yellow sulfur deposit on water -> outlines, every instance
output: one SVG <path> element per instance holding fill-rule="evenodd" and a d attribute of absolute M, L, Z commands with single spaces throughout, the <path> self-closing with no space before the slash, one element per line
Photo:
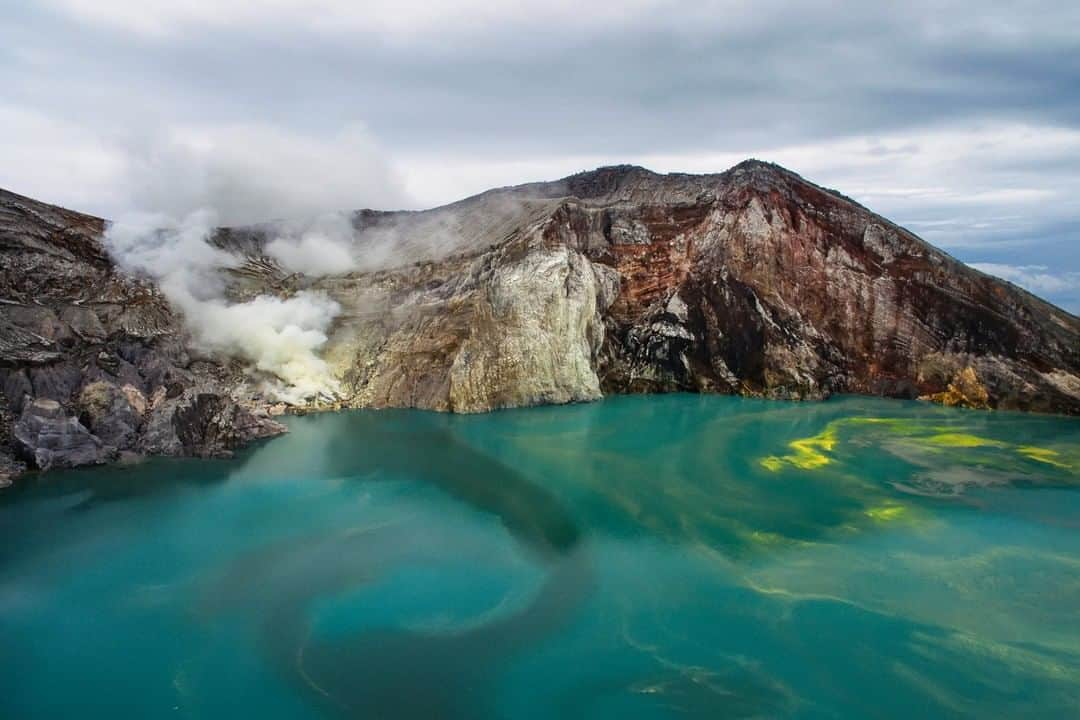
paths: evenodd
<path fill-rule="evenodd" d="M 1035 446 L 1020 446 L 1015 449 L 1018 453 L 1029 459 L 1064 469 L 1070 469 L 1070 465 L 1060 460 L 1060 453 L 1054 450 L 1047 448 L 1042 448 Z"/>
<path fill-rule="evenodd" d="M 890 436 L 901 438 L 909 445 L 938 453 L 947 449 L 998 449 L 1016 453 L 1026 459 L 1065 470 L 1073 470 L 1075 464 L 1057 450 L 1029 445 L 1017 445 L 963 431 L 955 425 L 914 421 L 910 419 L 870 417 L 851 417 L 833 420 L 817 435 L 792 441 L 787 446 L 793 451 L 784 455 L 770 455 L 760 460 L 761 467 L 773 472 L 778 472 L 789 466 L 805 470 L 816 470 L 835 461 L 831 454 L 838 444 L 838 430 L 845 426 L 860 426 L 866 430 L 876 429 Z M 957 461 L 963 462 L 962 457 L 956 456 Z"/>
<path fill-rule="evenodd" d="M 779 471 L 784 466 L 784 460 L 777 456 L 769 456 L 761 460 L 761 465 L 767 469 L 774 472 Z"/>
<path fill-rule="evenodd" d="M 780 470 L 785 463 L 807 470 L 820 468 L 830 463 L 832 459 L 825 453 L 833 450 L 837 443 L 836 428 L 832 423 L 818 435 L 789 442 L 789 447 L 795 452 L 782 456 L 770 456 L 762 460 L 761 464 L 767 469 L 774 471 Z"/>
<path fill-rule="evenodd" d="M 786 539 L 783 536 L 776 533 L 764 531 L 753 531 L 746 536 L 750 541 L 756 544 L 766 546 L 775 546 L 784 543 Z"/>
<path fill-rule="evenodd" d="M 945 447 L 973 448 L 976 447 L 1005 447 L 1006 443 L 970 434 L 962 433 L 949 432 L 934 435 L 926 439 L 928 442 L 935 445 Z"/>
<path fill-rule="evenodd" d="M 876 522 L 889 522 L 898 520 L 907 515 L 908 509 L 906 506 L 898 504 L 888 504 L 867 509 L 864 513 Z"/>

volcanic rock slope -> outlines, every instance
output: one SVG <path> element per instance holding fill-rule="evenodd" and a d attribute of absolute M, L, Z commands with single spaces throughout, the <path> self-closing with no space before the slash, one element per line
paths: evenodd
<path fill-rule="evenodd" d="M 399 214 L 360 213 L 356 221 L 362 235 L 392 226 L 406 257 L 423 260 L 385 270 L 313 281 L 345 306 L 325 354 L 342 382 L 344 402 L 356 406 L 410 406 L 469 412 L 504 407 L 595 399 L 603 394 L 678 390 L 747 394 L 781 398 L 819 398 L 838 391 L 908 397 L 944 392 L 964 369 L 973 367 L 993 406 L 1070 413 L 1080 412 L 1080 320 L 1018 288 L 973 270 L 849 199 L 774 165 L 750 161 L 717 175 L 659 175 L 637 167 L 609 167 L 553 182 L 497 190 L 431 212 Z M 444 244 L 424 245 L 430 237 L 447 238 Z"/>
<path fill-rule="evenodd" d="M 231 296 L 238 301 L 269 292 L 283 297 L 304 290 L 325 291 L 342 306 L 322 353 L 341 388 L 333 407 L 415 407 L 458 412 L 597 399 L 605 394 L 683 390 L 812 399 L 844 391 L 900 397 L 934 396 L 943 402 L 1080 414 L 1080 319 L 1008 283 L 975 271 L 858 204 L 775 165 L 749 161 L 718 175 L 661 175 L 633 166 L 608 167 L 555 181 L 495 190 L 424 213 L 361 211 L 352 216 L 363 270 L 315 278 L 286 272 L 263 252 L 275 225 L 219 230 L 210 241 L 242 258 L 240 266 L 228 271 Z M 4 193 L 0 198 L 0 244 L 4 265 L 0 281 L 0 372 L 7 402 L 1 424 L 8 455 L 47 467 L 51 444 L 66 448 L 100 444 L 99 452 L 217 453 L 280 428 L 264 414 L 267 403 L 237 360 L 201 357 L 189 347 L 181 322 L 153 286 L 119 275 L 101 248 L 102 221 Z"/>
<path fill-rule="evenodd" d="M 0 191 L 0 382 L 5 400 L 0 403 L 0 486 L 26 468 L 46 469 L 99 463 L 119 458 L 124 453 L 178 455 L 222 455 L 250 440 L 285 431 L 246 390 L 236 363 L 202 359 L 187 350 L 187 333 L 156 287 L 120 273 L 106 254 L 101 239 L 105 221 Z"/>

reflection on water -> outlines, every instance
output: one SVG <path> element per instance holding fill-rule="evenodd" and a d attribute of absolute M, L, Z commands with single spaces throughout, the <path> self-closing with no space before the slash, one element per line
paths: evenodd
<path fill-rule="evenodd" d="M 20 671 L 0 673 L 2 717 L 516 717 L 754 717 L 1069 716 L 1080 702 L 1080 423 L 1076 419 L 968 412 L 916 404 L 850 398 L 819 404 L 770 403 L 734 398 L 663 396 L 462 417 L 407 411 L 357 412 L 290 419 L 291 435 L 253 448 L 232 461 L 164 461 L 48 476 L 0 497 L 0 662 Z"/>
<path fill-rule="evenodd" d="M 444 536 L 433 517 L 434 533 L 410 523 L 390 523 L 371 528 L 354 528 L 335 536 L 320 535 L 287 541 L 283 546 L 241 557 L 223 572 L 223 583 L 210 589 L 209 598 L 248 608 L 252 589 L 272 598 L 264 629 L 266 643 L 280 667 L 328 709 L 359 717 L 469 717 L 485 702 L 484 677 L 515 651 L 557 630 L 580 600 L 589 580 L 587 553 L 577 551 L 581 532 L 558 498 L 511 467 L 472 449 L 430 416 L 419 424 L 413 414 L 388 413 L 384 415 L 354 414 L 331 435 L 325 449 L 334 475 L 370 477 L 375 471 L 390 477 L 416 478 L 480 512 L 497 518 L 520 547 L 546 567 L 547 579 L 524 608 L 463 630 L 435 633 L 386 628 L 330 638 L 310 639 L 307 621 L 314 602 L 359 584 L 376 582 L 403 564 L 440 563 L 455 538 Z M 364 452 L 350 452 L 359 437 L 365 440 Z M 483 562 L 483 551 L 479 547 L 474 561 Z"/>

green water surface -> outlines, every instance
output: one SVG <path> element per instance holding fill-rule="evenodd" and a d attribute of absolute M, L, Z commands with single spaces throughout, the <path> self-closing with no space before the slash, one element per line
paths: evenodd
<path fill-rule="evenodd" d="M 362 411 L 291 418 L 289 435 L 244 451 L 232 460 L 162 460 L 43 476 L 0 493 L 0 718 L 798 718 L 1080 718 L 1080 419 L 966 411 L 855 397 L 810 404 L 675 395 L 617 398 L 594 404 L 457 416 L 411 411 Z"/>

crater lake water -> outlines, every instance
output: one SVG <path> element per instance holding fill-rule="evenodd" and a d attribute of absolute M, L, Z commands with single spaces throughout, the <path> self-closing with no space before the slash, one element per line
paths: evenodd
<path fill-rule="evenodd" d="M 457 416 L 414 411 L 359 411 L 288 418 L 289 435 L 244 450 L 231 460 L 164 460 L 44 475 L 0 493 L 0 718 L 870 718 L 990 717 L 1061 718 L 1080 716 L 1080 419 L 956 410 L 916 403 L 855 398 L 800 404 L 722 397 L 671 395 L 609 399 L 598 403 Z"/>

